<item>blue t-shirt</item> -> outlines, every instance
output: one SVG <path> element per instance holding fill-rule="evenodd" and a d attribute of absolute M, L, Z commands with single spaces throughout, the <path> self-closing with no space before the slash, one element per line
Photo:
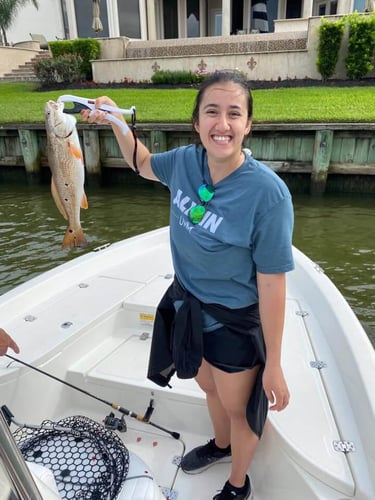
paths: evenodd
<path fill-rule="evenodd" d="M 205 151 L 202 146 L 190 145 L 153 155 L 151 163 L 154 174 L 171 190 L 170 226 L 171 248 L 175 272 L 182 286 L 204 303 L 215 303 L 234 308 L 244 307 L 258 302 L 256 271 L 267 274 L 283 273 L 294 269 L 292 250 L 293 210 L 290 193 L 284 182 L 268 167 L 257 161 L 249 153 L 241 166 L 214 186 L 215 192 L 214 197 L 206 206 L 205 216 L 199 224 L 193 224 L 189 218 L 189 209 L 199 203 L 198 188 L 202 183 L 211 183 Z"/>

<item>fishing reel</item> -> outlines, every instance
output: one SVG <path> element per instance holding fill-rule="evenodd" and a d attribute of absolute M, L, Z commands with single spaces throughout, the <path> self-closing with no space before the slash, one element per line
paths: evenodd
<path fill-rule="evenodd" d="M 123 415 L 121 418 L 115 417 L 115 415 L 113 412 L 109 412 L 111 413 L 105 417 L 103 421 L 105 428 L 110 430 L 122 432 L 126 432 L 127 430 L 127 425 Z"/>
<path fill-rule="evenodd" d="M 123 414 L 121 418 L 116 417 L 114 413 L 110 412 L 111 413 L 104 418 L 103 423 L 106 429 L 109 429 L 114 431 L 125 432 L 127 431 L 127 425 Z M 142 422 L 148 423 L 154 410 L 154 401 L 151 397 L 149 404 L 143 417 L 137 417 L 138 419 L 144 421 Z M 131 416 L 135 416 L 131 412 L 127 412 Z"/>

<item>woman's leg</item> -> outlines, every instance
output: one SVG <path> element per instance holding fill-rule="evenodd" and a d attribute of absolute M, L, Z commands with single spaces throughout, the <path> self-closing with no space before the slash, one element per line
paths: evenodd
<path fill-rule="evenodd" d="M 240 487 L 244 485 L 247 471 L 254 456 L 259 439 L 249 426 L 246 415 L 246 408 L 253 389 L 259 367 L 234 373 L 227 373 L 211 365 L 204 359 L 198 373 L 196 380 L 201 388 L 206 394 L 208 408 L 214 430 L 216 445 L 220 448 L 224 448 L 231 444 L 232 454 L 232 467 L 229 481 L 233 486 Z"/>
<path fill-rule="evenodd" d="M 212 413 L 216 414 L 213 418 L 213 422 L 218 420 L 217 416 L 220 408 L 221 418 L 223 409 L 227 416 L 225 420 L 230 422 L 230 440 L 232 451 L 232 468 L 229 480 L 233 486 L 240 487 L 244 485 L 247 471 L 254 456 L 259 439 L 250 428 L 246 416 L 246 409 L 249 398 L 254 387 L 255 381 L 258 371 L 258 367 L 252 369 L 234 373 L 228 373 L 209 365 L 213 381 L 216 388 L 213 392 L 216 394 L 221 404 L 215 403 L 212 409 Z M 214 428 L 216 433 L 215 423 Z"/>
<path fill-rule="evenodd" d="M 215 441 L 216 445 L 220 448 L 225 448 L 230 444 L 231 440 L 230 420 L 228 415 L 222 404 L 221 400 L 217 391 L 216 384 L 213 376 L 212 367 L 207 361 L 203 359 L 202 364 L 196 377 L 197 382 L 206 395 L 207 404 L 214 431 Z"/>

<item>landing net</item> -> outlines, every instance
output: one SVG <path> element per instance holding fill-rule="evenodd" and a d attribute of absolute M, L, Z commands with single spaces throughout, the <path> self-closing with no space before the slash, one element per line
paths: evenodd
<path fill-rule="evenodd" d="M 129 452 L 119 437 L 112 431 L 107 429 L 102 425 L 84 416 L 71 416 L 57 422 L 45 421 L 39 426 L 33 426 L 23 425 L 15 430 L 14 437 L 26 461 L 33 462 L 48 468 L 53 472 L 60 496 L 64 499 L 111 500 L 116 498 L 127 475 L 129 468 Z"/>

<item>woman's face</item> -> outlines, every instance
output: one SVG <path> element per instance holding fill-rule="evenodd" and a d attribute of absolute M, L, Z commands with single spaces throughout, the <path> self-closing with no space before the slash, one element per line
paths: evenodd
<path fill-rule="evenodd" d="M 218 163 L 225 162 L 227 165 L 230 160 L 237 161 L 241 153 L 244 136 L 249 133 L 251 125 L 251 119 L 248 118 L 248 97 L 242 87 L 236 83 L 230 82 L 220 82 L 212 85 L 206 89 L 202 98 L 199 109 L 199 119 L 194 125 L 197 132 L 199 133 L 202 144 L 206 148 L 209 161 L 214 161 Z"/>

